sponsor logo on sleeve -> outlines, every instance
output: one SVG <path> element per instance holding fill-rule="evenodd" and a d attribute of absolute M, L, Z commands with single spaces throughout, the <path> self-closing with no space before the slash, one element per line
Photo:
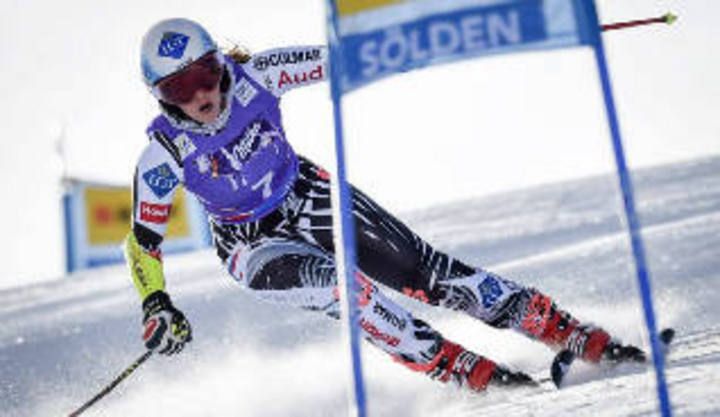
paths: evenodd
<path fill-rule="evenodd" d="M 163 198 L 169 193 L 178 185 L 179 181 L 177 177 L 172 171 L 170 167 L 167 163 L 164 163 L 150 170 L 145 172 L 142 176 L 145 182 L 156 196 L 159 198 Z"/>
<path fill-rule="evenodd" d="M 147 222 L 151 223 L 160 224 L 164 224 L 168 221 L 170 214 L 171 205 L 155 204 L 144 202 L 140 202 L 140 219 Z"/>
<path fill-rule="evenodd" d="M 254 68 L 259 71 L 264 71 L 273 66 L 277 66 L 307 62 L 311 62 L 320 60 L 322 56 L 320 48 L 311 48 L 311 49 L 291 51 L 286 51 L 257 56 L 253 61 Z"/>
<path fill-rule="evenodd" d="M 247 107 L 251 101 L 255 98 L 259 91 L 245 78 L 241 78 L 238 83 L 235 92 L 235 96 L 238 101 L 243 107 Z"/>
<path fill-rule="evenodd" d="M 180 59 L 183 55 L 189 42 L 189 37 L 183 34 L 174 32 L 165 32 L 158 46 L 158 55 L 162 57 L 168 57 L 176 59 Z"/>
<path fill-rule="evenodd" d="M 304 71 L 293 73 L 283 70 L 280 75 L 277 86 L 280 90 L 285 86 L 295 86 L 324 79 L 323 65 L 320 64 L 310 71 Z"/>

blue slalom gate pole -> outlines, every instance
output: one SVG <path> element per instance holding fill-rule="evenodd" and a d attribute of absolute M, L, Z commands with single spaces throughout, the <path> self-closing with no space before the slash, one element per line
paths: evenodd
<path fill-rule="evenodd" d="M 665 377 L 664 356 L 659 339 L 653 302 L 651 285 L 643 241 L 640 230 L 640 223 L 636 212 L 633 186 L 626 162 L 612 90 L 610 78 L 601 37 L 598 31 L 593 47 L 596 62 L 602 87 L 607 117 L 610 129 L 615 161 L 623 200 L 628 232 L 630 236 L 631 246 L 635 261 L 636 273 L 641 296 L 645 322 L 650 340 L 660 410 L 663 417 L 669 417 L 673 414 Z M 591 12 L 597 16 L 593 6 Z"/>
<path fill-rule="evenodd" d="M 342 114 L 341 61 L 340 45 L 337 36 L 336 6 L 334 0 L 328 0 L 328 42 L 330 50 L 330 58 L 331 94 L 333 105 L 336 160 L 336 185 L 337 197 L 332 203 L 338 203 L 339 207 L 332 210 L 335 218 L 340 217 L 340 222 L 335 222 L 336 242 L 336 262 L 339 287 L 345 289 L 342 297 L 346 330 L 348 336 L 352 365 L 352 392 L 354 404 L 350 404 L 349 416 L 363 417 L 367 416 L 366 398 L 363 374 L 358 324 L 357 280 L 355 278 L 356 253 L 355 230 L 352 212 L 352 196 L 346 173 Z"/>
<path fill-rule="evenodd" d="M 336 249 L 336 258 L 338 281 L 344 278 L 345 284 L 339 286 L 345 288 L 344 301 L 347 307 L 345 317 L 349 340 L 352 365 L 352 375 L 354 399 L 358 417 L 366 417 L 366 402 L 358 326 L 358 312 L 356 282 L 354 275 L 356 262 L 354 226 L 352 214 L 351 192 L 347 183 L 345 163 L 341 113 L 341 103 L 334 98 L 335 139 L 337 166 L 337 184 L 336 188 L 339 198 L 339 210 L 334 210 L 334 215 L 341 215 L 341 227 L 338 231 L 342 247 Z M 340 266 L 341 261 L 344 267 Z"/>

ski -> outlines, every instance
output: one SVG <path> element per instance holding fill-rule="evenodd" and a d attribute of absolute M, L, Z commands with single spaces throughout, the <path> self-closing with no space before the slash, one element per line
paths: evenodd
<path fill-rule="evenodd" d="M 573 363 L 577 356 L 574 353 L 567 349 L 559 352 L 554 358 L 551 365 L 549 378 L 541 378 L 538 382 L 543 383 L 552 381 L 555 387 L 558 389 L 562 388 L 566 376 L 570 370 Z M 632 346 L 623 346 L 619 345 L 608 352 L 609 359 L 613 364 L 618 365 L 625 363 L 647 363 L 647 359 L 645 353 L 641 350 Z M 675 330 L 671 328 L 666 328 L 660 332 L 659 338 L 664 354 L 667 355 L 670 346 L 675 336 Z"/>
<path fill-rule="evenodd" d="M 550 370 L 551 380 L 558 389 L 561 388 L 564 379 L 576 357 L 574 353 L 569 350 L 563 350 L 556 355 L 552 362 Z"/>

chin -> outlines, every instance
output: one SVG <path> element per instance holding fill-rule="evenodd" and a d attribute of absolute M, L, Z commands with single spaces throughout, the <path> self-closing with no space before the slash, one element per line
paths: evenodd
<path fill-rule="evenodd" d="M 219 116 L 220 112 L 215 111 L 210 114 L 204 114 L 198 115 L 198 116 L 196 120 L 204 124 L 208 124 L 214 122 Z"/>

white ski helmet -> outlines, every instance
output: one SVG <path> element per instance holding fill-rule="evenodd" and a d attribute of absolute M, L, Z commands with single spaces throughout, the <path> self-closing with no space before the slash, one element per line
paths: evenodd
<path fill-rule="evenodd" d="M 181 70 L 199 58 L 210 52 L 217 51 L 217 46 L 210 35 L 202 26 L 195 22 L 184 18 L 174 18 L 161 21 L 152 26 L 145 35 L 142 42 L 141 59 L 141 64 L 144 81 L 147 86 L 151 87 L 164 78 Z"/>

